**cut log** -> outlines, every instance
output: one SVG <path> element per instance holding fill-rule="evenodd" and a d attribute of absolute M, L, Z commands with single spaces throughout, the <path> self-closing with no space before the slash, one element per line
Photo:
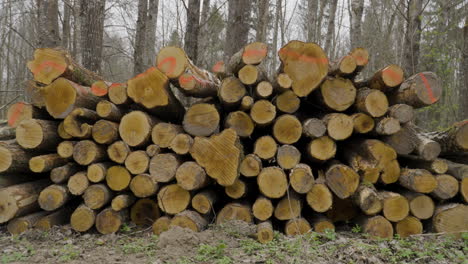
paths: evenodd
<path fill-rule="evenodd" d="M 283 144 L 293 144 L 297 142 L 301 138 L 302 132 L 302 125 L 300 121 L 294 115 L 284 114 L 276 119 L 274 123 L 272 133 L 277 141 Z"/>
<path fill-rule="evenodd" d="M 103 184 L 95 184 L 88 187 L 83 195 L 84 204 L 91 209 L 100 209 L 111 201 L 113 196 L 112 192 L 107 185 Z"/>
<path fill-rule="evenodd" d="M 287 90 L 276 97 L 274 100 L 275 105 L 278 110 L 285 113 L 292 114 L 296 112 L 299 109 L 301 102 L 298 96 L 291 90 Z"/>
<path fill-rule="evenodd" d="M 254 42 L 248 44 L 239 51 L 234 54 L 230 59 L 227 65 L 227 71 L 231 73 L 237 73 L 243 66 L 248 65 L 257 65 L 261 63 L 266 57 L 268 53 L 268 48 L 267 44 L 260 42 Z"/>
<path fill-rule="evenodd" d="M 289 176 L 289 182 L 293 190 L 300 194 L 304 194 L 309 192 L 311 189 L 314 183 L 314 176 L 311 169 L 307 164 L 301 163 L 297 165 L 290 171 Z"/>
<path fill-rule="evenodd" d="M 87 176 L 86 171 L 82 171 L 75 174 L 70 177 L 67 184 L 68 189 L 71 194 L 76 196 L 81 195 L 85 192 L 90 183 Z"/>
<path fill-rule="evenodd" d="M 278 147 L 276 141 L 270 136 L 262 136 L 255 141 L 254 146 L 254 154 L 261 158 L 261 159 L 266 160 L 272 159 L 276 155 Z"/>
<path fill-rule="evenodd" d="M 325 124 L 322 120 L 315 118 L 309 118 L 304 121 L 302 125 L 303 129 L 303 135 L 312 139 L 315 139 L 324 136 L 327 130 L 327 128 Z"/>
<path fill-rule="evenodd" d="M 106 175 L 106 182 L 110 189 L 114 191 L 120 191 L 124 190 L 128 188 L 131 180 L 131 175 L 127 169 L 125 167 L 121 166 L 112 166 L 107 170 Z"/>
<path fill-rule="evenodd" d="M 404 124 L 414 120 L 415 117 L 415 113 L 413 107 L 409 105 L 405 104 L 396 104 L 391 106 L 390 106 L 388 110 L 388 115 L 396 119 L 402 124 Z"/>
<path fill-rule="evenodd" d="M 175 179 L 177 169 L 182 163 L 178 156 L 173 153 L 162 153 L 156 155 L 150 160 L 149 171 L 152 176 L 159 182 L 169 182 Z"/>
<path fill-rule="evenodd" d="M 226 129 L 219 134 L 211 136 L 210 138 L 196 137 L 190 153 L 197 163 L 204 168 L 207 174 L 218 182 L 222 186 L 231 186 L 239 176 L 239 169 L 240 163 L 243 157 L 243 149 L 240 144 L 239 138 L 233 129 Z"/>
<path fill-rule="evenodd" d="M 246 95 L 241 100 L 240 106 L 240 110 L 245 111 L 249 111 L 252 107 L 254 103 L 254 99 L 250 96 Z"/>
<path fill-rule="evenodd" d="M 281 168 L 277 167 L 267 167 L 263 168 L 257 178 L 257 182 L 260 192 L 264 195 L 269 198 L 279 198 L 283 197 L 286 193 L 288 187 L 288 183 L 287 176 Z"/>
<path fill-rule="evenodd" d="M 16 135 L 16 129 L 8 126 L 4 126 L 2 121 L 2 123 L 0 126 L 0 140 L 11 140 L 15 139 Z"/>
<path fill-rule="evenodd" d="M 90 71 L 85 69 L 77 64 L 71 57 L 71 56 L 67 51 L 57 48 L 40 48 L 35 50 L 34 55 L 34 60 L 28 62 L 27 65 L 28 68 L 34 76 L 35 81 L 45 84 L 49 84 L 56 79 L 61 76 L 82 84 L 90 86 L 95 81 L 102 78 Z"/>
<path fill-rule="evenodd" d="M 276 116 L 276 108 L 273 104 L 266 100 L 260 100 L 255 102 L 250 110 L 250 115 L 252 119 L 257 125 L 262 126 L 266 126 L 272 123 L 274 119 Z"/>
<path fill-rule="evenodd" d="M 341 112 L 347 109 L 352 106 L 355 101 L 356 97 L 356 89 L 353 84 L 351 80 L 339 77 L 333 78 L 329 77 L 321 84 L 316 97 L 319 104 L 325 107 L 330 110 L 335 111 Z"/>
<path fill-rule="evenodd" d="M 26 149 L 49 150 L 54 150 L 57 146 L 60 141 L 60 139 L 57 133 L 58 123 L 51 121 L 32 119 L 22 121 L 16 128 L 16 140 L 19 145 Z"/>
<path fill-rule="evenodd" d="M 412 216 L 409 216 L 404 219 L 400 221 L 395 224 L 395 231 L 401 238 L 405 238 L 414 235 L 422 234 L 423 232 L 423 226 L 421 221 L 417 218 Z"/>
<path fill-rule="evenodd" d="M 332 231 L 335 231 L 335 226 L 331 220 L 326 217 L 322 215 L 314 215 L 312 218 L 311 222 L 313 230 L 316 232 L 320 233 L 324 233 Z"/>
<path fill-rule="evenodd" d="M 42 93 L 44 97 L 47 112 L 53 117 L 57 119 L 63 119 L 76 108 L 95 109 L 96 105 L 101 99 L 98 97 L 91 94 L 89 87 L 83 86 L 64 78 L 58 78 L 50 84 L 42 89 Z"/>
<path fill-rule="evenodd" d="M 71 198 L 70 193 L 66 185 L 61 184 L 54 184 L 47 187 L 40 192 L 38 199 L 39 206 L 44 210 L 49 211 L 53 211 L 65 205 Z"/>
<path fill-rule="evenodd" d="M 409 168 L 417 168 L 424 169 L 436 174 L 443 174 L 447 172 L 448 168 L 448 163 L 446 160 L 442 159 L 436 159 L 432 161 L 428 161 L 417 156 L 410 155 L 406 155 L 404 156 L 399 156 L 399 160 L 401 164 Z"/>
<path fill-rule="evenodd" d="M 341 58 L 336 62 L 331 64 L 329 71 L 330 71 L 330 75 L 345 76 L 349 76 L 353 74 L 356 71 L 357 67 L 356 61 L 355 57 L 354 57 L 350 55 L 346 55 Z"/>
<path fill-rule="evenodd" d="M 270 199 L 266 198 L 267 197 L 259 196 L 255 201 L 252 207 L 252 212 L 254 217 L 257 219 L 261 221 L 265 221 L 269 219 L 273 214 L 275 208 L 274 207 Z"/>
<path fill-rule="evenodd" d="M 115 233 L 120 230 L 120 228 L 125 222 L 128 217 L 127 216 L 128 212 L 124 210 L 116 212 L 117 211 L 112 210 L 112 208 L 107 208 L 103 210 L 96 216 L 96 223 L 95 221 L 96 230 L 100 233 L 105 235 Z"/>
<path fill-rule="evenodd" d="M 209 182 L 208 178 L 204 169 L 199 165 L 195 162 L 191 161 L 188 161 L 183 163 L 178 167 L 176 172 L 175 177 L 179 186 L 188 191 L 198 190 L 206 186 Z"/>
<path fill-rule="evenodd" d="M 124 116 L 121 120 L 119 127 L 120 136 L 125 143 L 132 147 L 137 147 L 146 145 L 149 142 L 151 134 L 151 130 L 158 121 L 158 120 L 141 111 L 132 111 Z"/>
<path fill-rule="evenodd" d="M 36 156 L 32 158 L 31 158 L 29 162 L 29 166 L 30 170 L 36 173 L 39 173 L 48 172 L 57 167 L 63 166 L 64 165 L 68 163 L 68 160 L 61 157 L 57 154 L 47 154 L 45 155 Z"/>
<path fill-rule="evenodd" d="M 441 145 L 437 142 L 419 133 L 415 133 L 415 136 L 413 137 L 412 138 L 416 147 L 414 152 L 419 156 L 426 160 L 433 160 L 437 158 L 441 152 Z"/>
<path fill-rule="evenodd" d="M 404 80 L 404 73 L 402 68 L 396 65 L 392 64 L 376 72 L 373 77 L 369 80 L 368 84 L 371 89 L 376 89 L 384 92 L 388 92 L 394 89 L 399 86 Z"/>
<path fill-rule="evenodd" d="M 27 151 L 23 149 L 13 140 L 8 141 L 0 141 L 0 173 L 26 172 L 30 171 L 29 170 L 29 160 L 34 157 L 34 153 L 31 153 L 31 151 Z"/>
<path fill-rule="evenodd" d="M 412 76 L 408 78 L 401 84 L 399 88 L 389 95 L 389 99 L 392 104 L 396 104 L 400 103 L 407 104 L 415 108 L 419 108 L 431 105 L 437 102 L 441 98 L 442 92 L 442 85 L 440 80 L 435 73 L 431 72 L 422 72 Z"/>
<path fill-rule="evenodd" d="M 34 119 L 50 119 L 50 117 L 46 111 L 31 104 L 24 102 L 16 102 L 9 106 L 6 114 L 6 118 L 8 126 L 12 128 L 16 128 L 22 121 Z"/>
<path fill-rule="evenodd" d="M 3 188 L 31 181 L 34 176 L 32 177 L 31 178 L 31 174 L 28 174 L 25 173 L 21 174 L 0 174 L 0 189 Z"/>
<path fill-rule="evenodd" d="M 94 226 L 96 217 L 96 212 L 92 209 L 88 207 L 84 204 L 82 204 L 76 208 L 72 214 L 70 218 L 70 224 L 73 230 L 77 231 L 78 232 L 85 232 L 92 228 Z"/>
<path fill-rule="evenodd" d="M 196 104 L 190 107 L 185 114 L 183 122 L 183 127 L 186 132 L 193 136 L 209 136 L 214 133 L 219 129 L 220 116 L 218 111 L 215 106 L 211 104 L 202 103 L 200 104 Z"/>
<path fill-rule="evenodd" d="M 246 177 L 254 177 L 258 175 L 262 169 L 262 163 L 260 158 L 255 154 L 249 154 L 245 156 L 240 165 L 240 170 L 239 168 L 241 175 L 242 175 Z"/>
<path fill-rule="evenodd" d="M 351 196 L 357 189 L 359 184 L 360 178 L 358 174 L 351 168 L 345 165 L 341 164 L 334 164 L 329 167 L 326 171 L 325 176 L 325 180 L 327 185 L 333 193 L 341 199 L 345 199 Z"/>
<path fill-rule="evenodd" d="M 457 155 L 457 153 L 464 152 L 468 152 L 468 119 L 454 124 L 449 128 L 443 131 L 438 132 L 426 133 L 425 135 L 430 139 L 435 141 L 439 143 L 441 147 L 441 155 L 448 155 L 452 154 Z"/>
<path fill-rule="evenodd" d="M 292 219 L 287 221 L 285 225 L 284 232 L 286 236 L 293 236 L 302 235 L 310 232 L 312 229 L 309 222 L 304 218 L 300 217 L 302 218 L 298 218 Z"/>
<path fill-rule="evenodd" d="M 292 89 L 298 97 L 304 97 L 308 95 L 320 85 L 328 73 L 329 63 L 326 54 L 321 47 L 314 43 L 307 43 L 295 40 L 288 42 L 284 47 L 282 47 L 278 53 L 282 64 L 282 70 L 293 80 Z"/>
<path fill-rule="evenodd" d="M 242 111 L 237 111 L 229 113 L 225 120 L 225 128 L 230 128 L 234 129 L 239 136 L 239 137 L 243 138 L 247 138 L 251 136 L 254 130 L 255 126 L 254 122 L 248 114 Z"/>
<path fill-rule="evenodd" d="M 455 204 L 451 203 L 453 204 L 449 204 L 438 206 L 435 212 L 434 216 L 432 220 L 432 224 L 435 232 L 442 233 L 459 233 L 468 230 L 468 222 L 466 217 L 468 214 L 468 206 L 463 204 Z"/>
<path fill-rule="evenodd" d="M 208 224 L 208 223 L 207 219 L 195 211 L 190 210 L 186 210 L 184 211 L 179 213 L 173 217 L 170 223 L 170 227 L 177 226 L 184 228 L 187 228 L 195 232 L 200 232 L 205 229 Z"/>
<path fill-rule="evenodd" d="M 50 173 L 50 177 L 51 181 L 57 184 L 63 183 L 67 182 L 70 177 L 81 170 L 80 166 L 75 163 L 71 162 L 68 163 L 62 166 L 52 169 Z"/>
<path fill-rule="evenodd" d="M 183 132 L 183 128 L 181 126 L 163 122 L 157 124 L 153 127 L 151 135 L 153 143 L 157 145 L 162 148 L 168 148 L 175 137 L 178 134 Z"/>
<path fill-rule="evenodd" d="M 274 238 L 274 233 L 272 225 L 270 221 L 264 221 L 266 222 L 262 222 L 257 225 L 256 236 L 259 243 L 265 244 L 273 240 Z"/>
<path fill-rule="evenodd" d="M 123 141 L 116 141 L 107 148 L 107 154 L 110 159 L 115 162 L 121 164 L 123 164 L 131 151 L 130 147 Z"/>
<path fill-rule="evenodd" d="M 72 139 L 73 137 L 73 136 L 67 133 L 64 128 L 64 123 L 63 121 L 59 123 L 58 127 L 57 132 L 60 137 L 61 138 L 67 140 Z"/>
<path fill-rule="evenodd" d="M 283 145 L 278 148 L 278 150 L 276 156 L 276 160 L 279 166 L 284 169 L 291 169 L 295 167 L 300 162 L 301 158 L 301 153 L 297 148 L 292 145 Z"/>
<path fill-rule="evenodd" d="M 357 91 L 355 107 L 357 111 L 365 113 L 373 117 L 379 117 L 383 116 L 387 112 L 389 105 L 387 97 L 384 93 L 378 90 L 366 88 L 362 88 Z"/>
<path fill-rule="evenodd" d="M 217 194 L 215 191 L 207 189 L 203 191 L 196 194 L 192 199 L 191 204 L 194 209 L 198 212 L 202 214 L 206 214 L 213 213 L 214 211 L 214 205 L 217 201 Z"/>
<path fill-rule="evenodd" d="M 169 81 L 167 76 L 155 67 L 151 67 L 146 72 L 142 73 L 127 81 L 127 94 L 134 102 L 141 105 L 153 114 L 159 115 L 162 118 L 177 120 L 181 120 L 184 114 L 185 109 L 169 88 Z"/>
<path fill-rule="evenodd" d="M 353 120 L 354 128 L 353 132 L 360 134 L 365 134 L 370 132 L 374 129 L 375 125 L 374 119 L 370 116 L 366 114 L 362 113 L 356 113 L 350 116 Z"/>
<path fill-rule="evenodd" d="M 247 92 L 245 87 L 240 80 L 234 77 L 226 77 L 221 83 L 218 93 L 218 97 L 222 104 L 226 107 L 230 108 L 234 108 L 238 106 L 241 102 L 242 98 L 246 95 Z"/>
<path fill-rule="evenodd" d="M 242 198 L 246 196 L 248 192 L 248 187 L 246 183 L 242 180 L 241 179 L 237 179 L 232 185 L 225 187 L 225 192 L 227 196 L 233 199 L 238 199 Z"/>
<path fill-rule="evenodd" d="M 392 135 L 400 131 L 401 129 L 400 123 L 397 119 L 390 117 L 383 117 L 385 118 L 380 118 L 376 120 L 374 131 L 377 135 L 386 136 Z"/>
<path fill-rule="evenodd" d="M 171 217 L 167 216 L 161 216 L 160 218 L 156 219 L 152 226 L 152 230 L 154 235 L 159 235 L 164 232 L 168 230 L 169 230 L 170 227 Z"/>
<path fill-rule="evenodd" d="M 409 206 L 411 214 L 419 219 L 424 220 L 428 219 L 432 217 L 434 213 L 435 207 L 434 201 L 428 196 L 423 194 L 411 192 L 404 192 L 403 194 L 409 202 Z"/>
<path fill-rule="evenodd" d="M 128 86 L 127 88 L 127 83 L 114 83 L 109 87 L 108 91 L 108 95 L 109 99 L 113 104 L 118 105 L 122 105 L 129 104 L 131 101 L 127 93 Z"/>
<path fill-rule="evenodd" d="M 177 154 L 181 155 L 185 155 L 188 154 L 194 142 L 194 140 L 190 135 L 183 133 L 179 133 L 181 134 L 176 135 L 172 141 L 169 147 L 169 148 Z M 159 152 L 152 155 L 154 156 L 159 153 Z M 148 154 L 148 150 L 147 148 L 147 152 Z"/>
<path fill-rule="evenodd" d="M 403 196 L 399 194 L 387 191 L 383 191 L 378 193 L 383 203 L 383 214 L 385 218 L 392 222 L 397 222 L 402 220 L 409 215 L 410 208 L 408 200 Z"/>
<path fill-rule="evenodd" d="M 46 216 L 51 213 L 45 211 L 42 211 L 20 217 L 12 220 L 8 223 L 7 228 L 8 232 L 12 235 L 18 235 L 25 232 L 30 229 L 32 229 L 35 224 L 42 218 Z"/>
<path fill-rule="evenodd" d="M 79 141 L 62 141 L 57 147 L 57 153 L 60 157 L 65 158 L 71 158 L 73 157 L 73 153 L 74 147 L 78 142 Z"/>
<path fill-rule="evenodd" d="M 157 199 L 159 207 L 162 211 L 168 214 L 174 215 L 183 211 L 187 208 L 191 201 L 191 197 L 190 193 L 182 188 L 176 184 L 171 184 L 163 187 L 159 192 L 157 196 Z"/>
<path fill-rule="evenodd" d="M 436 175 L 435 178 L 437 182 L 437 186 L 431 193 L 432 196 L 439 200 L 446 200 L 454 197 L 458 194 L 459 190 L 459 184 L 458 180 L 454 177 L 450 175 L 446 174 L 442 174 L 440 175 Z"/>
<path fill-rule="evenodd" d="M 307 146 L 307 154 L 309 158 L 313 161 L 318 162 L 324 162 L 331 159 L 336 156 L 337 147 L 335 141 L 330 138 L 331 137 L 326 136 L 322 136 L 322 137 L 317 138 L 310 141 Z"/>
<path fill-rule="evenodd" d="M 216 76 L 211 73 L 201 69 L 202 76 L 196 73 L 189 71 L 181 75 L 178 79 L 178 86 L 177 86 L 182 93 L 187 96 L 202 98 L 207 97 L 212 97 L 217 95 L 219 85 L 220 81 Z"/>
<path fill-rule="evenodd" d="M 97 81 L 93 82 L 91 86 L 91 90 L 92 94 L 96 96 L 105 97 L 107 96 L 109 87 L 109 86 L 113 83 L 101 80 L 99 80 Z"/>
<path fill-rule="evenodd" d="M 113 163 L 109 162 L 104 162 L 106 163 L 95 163 L 88 166 L 86 175 L 90 182 L 96 183 L 104 181 L 106 177 L 107 171 L 112 165 L 113 167 Z"/>
<path fill-rule="evenodd" d="M 400 155 L 407 155 L 413 152 L 416 148 L 416 143 L 415 136 L 414 132 L 412 128 L 406 125 L 401 127 L 401 129 L 397 132 L 389 136 L 383 137 L 382 138 L 383 141 L 390 146 Z"/>
<path fill-rule="evenodd" d="M 0 189 L 0 223 L 4 223 L 16 217 L 23 216 L 35 212 L 39 210 L 39 205 L 37 201 L 38 197 L 40 193 L 46 186 L 50 185 L 50 181 L 47 179 L 37 181 L 19 184 Z"/>
<path fill-rule="evenodd" d="M 155 144 L 151 144 L 146 147 L 146 154 L 149 155 L 147 156 L 151 158 L 153 157 L 161 152 L 161 148 L 157 145 Z M 184 135 L 186 135 L 185 133 Z M 172 146 L 172 143 L 171 144 Z"/>
<path fill-rule="evenodd" d="M 145 199 L 140 199 L 132 206 L 130 214 L 131 221 L 137 225 L 144 226 L 150 226 L 156 219 L 160 217 L 160 211 L 156 202 L 152 199 L 144 198 Z"/>
<path fill-rule="evenodd" d="M 415 192 L 424 193 L 429 193 L 433 191 L 437 186 L 437 181 L 433 175 L 429 171 L 422 169 L 408 169 L 404 168 L 401 172 L 399 179 L 399 183 L 404 187 Z"/>
<path fill-rule="evenodd" d="M 361 210 L 361 211 L 367 215 L 375 215 L 381 212 L 383 208 L 383 204 L 381 198 L 378 194 L 376 189 L 372 186 L 369 186 L 365 184 L 361 184 L 356 191 L 352 198 L 354 202 Z"/>
<path fill-rule="evenodd" d="M 120 121 L 124 114 L 122 110 L 114 104 L 111 102 L 106 100 L 101 100 L 97 105 L 96 107 L 96 111 L 99 116 L 100 117 L 107 120 L 111 121 L 116 122 Z"/>
<path fill-rule="evenodd" d="M 140 174 L 144 173 L 148 171 L 150 159 L 149 157 L 146 153 L 146 151 L 140 150 L 139 151 L 135 151 L 130 153 L 125 161 L 125 166 L 130 173 L 135 174 Z"/>
<path fill-rule="evenodd" d="M 358 48 L 355 48 L 348 54 L 355 58 L 356 65 L 357 67 L 356 71 L 358 72 L 360 71 L 368 64 L 369 60 L 369 54 L 367 49 L 360 47 L 356 47 Z"/>
<path fill-rule="evenodd" d="M 54 226 L 62 226 L 69 223 L 71 214 L 73 212 L 72 207 L 64 207 L 54 212 L 50 213 L 49 213 L 41 218 L 35 223 L 34 228 L 41 231 L 47 231 L 51 230 Z"/>
<path fill-rule="evenodd" d="M 99 119 L 99 117 L 96 112 L 88 109 L 82 108 L 76 108 L 69 114 L 65 118 L 63 122 L 64 129 L 66 133 L 67 133 L 73 137 L 81 138 L 83 139 L 92 137 L 92 124 Z"/>
<path fill-rule="evenodd" d="M 262 99 L 266 99 L 272 96 L 274 91 L 271 83 L 267 81 L 262 81 L 258 83 L 255 88 L 255 94 L 256 98 Z"/>
<path fill-rule="evenodd" d="M 88 140 L 84 140 L 77 143 L 74 147 L 73 154 L 73 158 L 78 164 L 86 166 L 87 165 L 105 160 L 107 158 L 106 151 L 104 146 L 98 145 L 92 141 Z"/>
<path fill-rule="evenodd" d="M 245 85 L 253 85 L 258 84 L 265 80 L 266 79 L 265 75 L 266 75 L 264 68 L 263 70 L 263 65 L 253 66 L 255 65 L 245 65 L 239 70 L 237 75 L 239 80 Z"/>
<path fill-rule="evenodd" d="M 298 194 L 297 194 L 293 192 L 288 192 L 288 194 L 283 197 L 278 203 L 275 208 L 274 213 L 275 218 L 279 220 L 289 220 L 294 219 L 300 217 L 302 208 L 302 202 Z"/>
<path fill-rule="evenodd" d="M 327 186 L 325 184 L 321 183 L 315 183 L 307 194 L 306 196 L 306 200 L 308 204 L 315 212 L 319 212 L 320 213 L 325 212 L 332 208 L 333 202 L 333 196 L 331 192 Z"/>
<path fill-rule="evenodd" d="M 276 78 L 273 84 L 275 91 L 280 92 L 284 92 L 290 90 L 290 89 L 292 86 L 292 81 L 288 74 L 284 73 L 280 73 L 276 75 Z"/>
<path fill-rule="evenodd" d="M 353 121 L 351 117 L 345 114 L 337 113 L 332 113 L 324 116 L 323 120 L 327 127 L 327 132 L 330 137 L 335 140 L 344 140 L 348 138 L 352 135 L 353 131 L 354 125 Z"/>
<path fill-rule="evenodd" d="M 141 198 L 148 197 L 156 194 L 159 189 L 159 186 L 157 181 L 154 176 L 153 176 L 149 174 L 140 174 L 134 177 L 133 177 L 129 185 L 130 189 L 135 196 Z"/>
<path fill-rule="evenodd" d="M 464 180 L 462 179 L 468 178 L 468 165 L 462 164 L 457 163 L 446 160 L 443 160 L 447 163 L 448 167 L 447 173 L 455 177 L 459 180 Z"/>
<path fill-rule="evenodd" d="M 238 220 L 243 221 L 248 223 L 252 223 L 253 219 L 251 211 L 251 207 L 249 205 L 237 203 L 227 203 L 221 210 L 217 215 L 216 222 L 219 225 L 231 220 Z"/>
<path fill-rule="evenodd" d="M 385 218 L 382 216 L 378 215 L 376 216 L 370 217 L 366 217 L 362 218 L 357 221 L 362 228 L 363 232 L 373 237 L 377 237 L 386 239 L 390 239 L 393 238 L 393 232 L 394 232 L 392 224 Z"/>
<path fill-rule="evenodd" d="M 119 124 L 106 120 L 99 120 L 93 125 L 92 130 L 92 137 L 97 143 L 102 144 L 110 144 L 114 142 L 119 139 Z"/>
<path fill-rule="evenodd" d="M 122 194 L 115 196 L 112 200 L 111 204 L 111 208 L 115 211 L 120 211 L 124 209 L 128 208 L 134 204 L 136 200 L 135 196 L 134 196 L 131 194 Z"/>

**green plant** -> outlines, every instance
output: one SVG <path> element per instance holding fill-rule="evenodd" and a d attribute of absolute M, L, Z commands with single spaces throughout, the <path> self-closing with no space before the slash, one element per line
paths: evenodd
<path fill-rule="evenodd" d="M 219 264 L 228 264 L 233 263 L 233 261 L 230 257 L 226 256 L 225 255 L 226 244 L 222 242 L 214 246 L 205 244 L 201 244 L 198 250 L 198 253 L 195 258 L 198 261 L 204 261 Z"/>
<path fill-rule="evenodd" d="M 123 223 L 120 229 L 121 232 L 129 232 L 133 229 L 126 223 Z"/>
<path fill-rule="evenodd" d="M 326 229 L 324 233 L 322 235 L 329 240 L 333 241 L 336 240 L 337 236 L 336 237 L 336 232 L 332 229 Z"/>
<path fill-rule="evenodd" d="M 72 244 L 66 244 L 60 251 L 60 255 L 59 260 L 62 261 L 71 261 L 76 259 L 80 256 L 80 252 L 76 249 L 74 248 Z"/>
<path fill-rule="evenodd" d="M 152 239 L 149 241 L 146 239 L 141 238 L 134 241 L 124 242 L 121 247 L 122 251 L 126 254 L 132 254 L 143 253 L 148 256 L 154 256 L 156 252 L 156 240 Z"/>
<path fill-rule="evenodd" d="M 360 233 L 362 232 L 362 228 L 361 226 L 356 224 L 352 229 L 351 231 L 354 233 Z"/>

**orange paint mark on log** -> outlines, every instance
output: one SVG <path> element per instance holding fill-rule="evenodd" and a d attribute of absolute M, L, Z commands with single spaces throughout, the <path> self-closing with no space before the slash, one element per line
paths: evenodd
<path fill-rule="evenodd" d="M 368 59 L 360 55 L 356 56 L 355 57 L 355 58 L 359 65 L 360 64 L 366 64 L 368 61 Z"/>
<path fill-rule="evenodd" d="M 94 95 L 99 96 L 103 96 L 107 94 L 108 93 L 108 89 L 104 88 L 103 88 L 98 85 L 93 84 L 91 87 L 91 91 Z"/>
<path fill-rule="evenodd" d="M 267 52 L 267 51 L 266 47 L 264 47 L 260 49 L 252 49 L 244 50 L 243 55 L 243 56 L 247 57 L 260 56 L 266 56 Z"/>
<path fill-rule="evenodd" d="M 191 75 L 188 77 L 183 76 L 185 75 L 181 75 L 179 78 L 179 83 L 182 84 L 186 84 L 192 81 L 193 80 L 194 80 L 199 84 L 203 86 L 201 87 L 206 87 L 209 82 L 202 79 L 197 78 L 195 75 Z"/>
<path fill-rule="evenodd" d="M 52 70 L 50 69 L 55 69 L 60 72 L 64 72 L 67 66 L 59 64 L 53 61 L 45 61 L 40 64 L 34 69 L 33 68 L 32 72 L 35 76 L 37 73 L 45 71 L 45 72 L 49 72 Z"/>
<path fill-rule="evenodd" d="M 224 64 L 224 62 L 223 61 L 219 61 L 213 66 L 212 71 L 215 72 L 219 72 L 223 66 Z"/>
<path fill-rule="evenodd" d="M 176 58 L 171 56 L 172 57 L 168 57 L 161 61 L 157 66 L 159 69 L 163 70 L 163 66 L 164 68 L 167 63 L 169 65 L 167 70 L 164 72 L 168 75 L 172 74 L 175 70 L 176 66 Z"/>
<path fill-rule="evenodd" d="M 401 75 L 395 71 L 390 68 L 387 68 L 383 70 L 383 74 L 390 76 L 390 77 L 400 83 L 402 82 L 402 75 Z"/>
<path fill-rule="evenodd" d="M 290 50 L 285 49 L 281 49 L 279 52 L 280 55 L 283 55 L 291 57 L 297 60 L 302 61 L 307 63 L 320 64 L 328 64 L 328 60 L 326 57 L 322 58 L 318 58 L 312 57 Z"/>
<path fill-rule="evenodd" d="M 428 93 L 429 98 L 431 101 L 431 103 L 435 103 L 437 100 L 434 95 L 433 92 L 433 91 L 427 79 L 423 73 L 420 73 L 419 75 Z"/>
<path fill-rule="evenodd" d="M 11 116 L 8 121 L 8 125 L 11 127 L 13 127 L 16 123 L 22 112 L 25 107 L 25 103 L 23 102 L 18 102 L 14 108 L 13 114 Z"/>

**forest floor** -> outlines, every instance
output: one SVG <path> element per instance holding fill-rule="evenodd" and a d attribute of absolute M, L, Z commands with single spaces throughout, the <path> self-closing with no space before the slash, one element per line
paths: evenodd
<path fill-rule="evenodd" d="M 74 232 L 68 227 L 57 228 L 48 232 L 30 231 L 19 236 L 10 236 L 2 226 L 0 230 L 0 263 L 7 263 L 154 263 L 158 264 L 169 263 L 179 264 L 198 263 L 222 264 L 249 263 L 381 263 L 468 263 L 468 237 L 466 233 L 459 238 L 437 235 L 421 235 L 406 239 L 395 238 L 391 240 L 371 239 L 360 233 L 359 228 L 355 227 L 348 231 L 328 232 L 324 234 L 313 233 L 293 238 L 277 233 L 273 241 L 267 244 L 261 244 L 251 237 L 256 227 L 242 222 L 232 222 L 221 226 L 213 226 L 202 232 L 196 234 L 190 230 L 177 227 L 165 232 L 158 237 L 153 235 L 149 229 L 143 230 L 128 226 L 124 226 L 119 234 L 105 236 L 95 233 L 79 234 Z"/>

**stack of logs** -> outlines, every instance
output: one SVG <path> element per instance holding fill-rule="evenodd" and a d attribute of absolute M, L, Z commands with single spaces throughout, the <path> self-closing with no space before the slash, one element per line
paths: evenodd
<path fill-rule="evenodd" d="M 468 121 L 462 121 L 440 132 L 425 132 L 414 125 L 414 109 L 432 105 L 441 97 L 442 85 L 433 72 L 423 72 L 406 78 L 400 66 L 388 65 L 366 80 L 357 80 L 357 76 L 370 59 L 365 48 L 357 48 L 334 63 L 330 63 L 321 47 L 313 43 L 291 41 L 278 52 L 282 64 L 276 76 L 268 77 L 264 70 L 268 46 L 257 42 L 247 45 L 226 63 L 217 63 L 210 72 L 196 67 L 179 47 L 165 47 L 158 54 L 155 66 L 124 83 L 110 83 L 75 63 L 68 53 L 60 49 L 38 49 L 27 66 L 35 77 L 26 90 L 32 98 L 31 103 L 18 102 L 10 107 L 8 123 L 17 133 L 6 133 L 0 145 L 0 222 L 6 224 L 9 231 L 15 235 L 31 228 L 48 229 L 55 225 L 70 224 L 75 231 L 84 232 L 94 228 L 102 234 L 117 232 L 128 219 L 137 225 L 152 225 L 155 235 L 173 226 L 179 226 L 199 231 L 211 223 L 219 224 L 229 220 L 241 220 L 258 225 L 258 241 L 267 242 L 273 239 L 273 229 L 283 230 L 287 235 L 303 234 L 312 230 L 319 232 L 337 227 L 341 223 L 359 224 L 364 232 L 387 238 L 397 234 L 403 237 L 428 231 L 451 233 L 468 230 Z"/>

